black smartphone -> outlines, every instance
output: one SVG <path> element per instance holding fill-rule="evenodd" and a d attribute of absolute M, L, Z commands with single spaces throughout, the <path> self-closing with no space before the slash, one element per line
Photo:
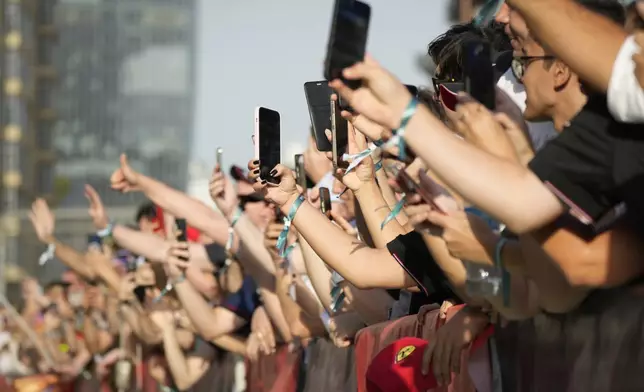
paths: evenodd
<path fill-rule="evenodd" d="M 176 220 L 175 218 L 176 227 L 179 232 L 176 238 L 178 242 L 186 242 L 187 240 L 187 225 L 186 220 L 181 218 L 177 218 Z"/>
<path fill-rule="evenodd" d="M 325 187 L 320 187 L 319 189 L 320 207 L 321 212 L 326 215 L 329 219 L 333 219 L 331 217 L 331 198 L 329 189 Z"/>
<path fill-rule="evenodd" d="M 485 42 L 481 41 L 467 45 L 464 68 L 465 70 L 465 89 L 467 93 L 490 110 L 495 110 L 496 103 L 495 98 L 496 93 L 495 88 L 495 73 L 492 58 L 492 54 L 490 44 Z"/>
<path fill-rule="evenodd" d="M 316 144 L 318 150 L 327 152 L 332 150 L 331 143 L 325 135 L 325 129 L 331 129 L 331 112 L 328 104 L 330 97 L 333 92 L 329 86 L 327 81 L 312 81 L 304 83 L 304 89 L 311 120 L 313 130 L 313 134 Z"/>
<path fill-rule="evenodd" d="M 307 189 L 306 173 L 304 167 L 304 161 L 303 154 L 296 154 L 294 158 L 295 164 L 295 169 L 297 184 L 302 188 L 305 193 Z"/>
<path fill-rule="evenodd" d="M 361 80 L 345 80 L 342 76 L 342 71 L 346 68 L 351 66 L 363 60 L 366 49 L 371 12 L 371 9 L 369 5 L 360 1 L 336 0 L 331 24 L 324 69 L 324 75 L 327 80 L 342 79 L 346 85 L 353 89 L 358 88 L 361 84 Z"/>
<path fill-rule="evenodd" d="M 275 166 L 281 162 L 280 131 L 280 114 L 276 111 L 262 107 L 255 108 L 255 131 L 254 136 L 256 157 L 260 162 L 260 178 L 270 183 L 275 184 L 279 184 L 279 179 L 269 175 Z"/>
<path fill-rule="evenodd" d="M 332 138 L 331 142 L 332 146 L 332 160 L 334 168 L 347 168 L 350 164 L 342 159 L 342 158 L 347 150 L 348 140 L 348 121 L 341 116 L 341 108 L 338 100 L 330 100 L 331 116 L 332 124 L 331 128 Z"/>

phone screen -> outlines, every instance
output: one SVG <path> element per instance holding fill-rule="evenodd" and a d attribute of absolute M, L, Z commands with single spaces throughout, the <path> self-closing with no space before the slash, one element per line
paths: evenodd
<path fill-rule="evenodd" d="M 261 107 L 259 110 L 259 149 L 260 171 L 260 177 L 268 182 L 277 184 L 280 181 L 269 174 L 281 160 L 280 137 L 280 114 L 276 111 Z"/>
<path fill-rule="evenodd" d="M 327 80 L 333 80 L 339 78 L 343 79 L 348 86 L 354 89 L 358 88 L 361 83 L 358 79 L 349 81 L 342 78 L 342 70 L 355 64 L 363 60 L 366 48 L 371 11 L 370 6 L 360 1 L 336 0 L 329 38 L 326 58 L 324 75 Z"/>
<path fill-rule="evenodd" d="M 328 81 L 312 81 L 304 84 L 304 89 L 313 129 L 313 134 L 317 147 L 319 151 L 332 151 L 332 146 L 325 134 L 326 129 L 331 129 L 331 112 L 328 102 L 333 91 L 328 85 Z"/>
<path fill-rule="evenodd" d="M 326 215 L 330 220 L 331 218 L 331 201 L 330 192 L 328 188 L 324 187 L 320 187 L 319 189 L 320 205 L 321 212 Z"/>
<path fill-rule="evenodd" d="M 467 93 L 490 110 L 495 110 L 495 94 L 496 96 L 495 87 L 494 68 L 491 55 L 491 49 L 489 44 L 485 42 L 477 42 L 466 46 L 465 68 L 465 88 Z"/>
<path fill-rule="evenodd" d="M 187 224 L 185 219 L 176 219 L 176 226 L 178 231 L 180 232 L 177 236 L 177 241 L 182 242 L 186 242 L 187 240 Z"/>
<path fill-rule="evenodd" d="M 294 158 L 295 164 L 297 184 L 301 187 L 303 191 L 306 191 L 307 187 L 306 177 L 306 173 L 304 167 L 304 159 L 303 154 L 296 154 Z"/>
<path fill-rule="evenodd" d="M 332 122 L 332 126 L 331 130 L 332 134 L 332 155 L 334 168 L 344 168 L 348 167 L 348 163 L 341 158 L 347 150 L 348 140 L 348 121 L 341 116 L 341 110 L 339 102 L 336 100 L 331 100 L 330 105 L 332 114 L 331 118 Z"/>

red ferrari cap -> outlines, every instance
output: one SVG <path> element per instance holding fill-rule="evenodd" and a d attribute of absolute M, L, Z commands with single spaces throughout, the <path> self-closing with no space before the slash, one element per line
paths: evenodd
<path fill-rule="evenodd" d="M 425 392 L 438 386 L 437 380 L 431 370 L 427 375 L 422 375 L 422 362 L 423 354 L 429 342 L 420 338 L 408 337 L 396 341 L 382 350 L 378 354 L 372 361 L 367 370 L 366 379 L 368 392 Z M 481 347 L 494 332 L 494 327 L 490 325 L 476 337 L 470 348 L 471 353 Z"/>
<path fill-rule="evenodd" d="M 370 364 L 366 375 L 368 392 L 424 392 L 437 386 L 437 382 L 432 371 L 423 376 L 421 369 L 423 353 L 429 341 L 413 337 L 408 337 L 396 341 L 379 352 Z"/>

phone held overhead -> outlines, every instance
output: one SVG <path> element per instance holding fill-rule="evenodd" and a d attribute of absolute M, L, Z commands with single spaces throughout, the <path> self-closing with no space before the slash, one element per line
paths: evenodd
<path fill-rule="evenodd" d="M 331 128 L 332 160 L 334 170 L 339 168 L 346 169 L 350 164 L 344 160 L 343 157 L 347 150 L 348 142 L 348 121 L 341 116 L 341 109 L 337 99 L 330 99 L 331 117 Z"/>
<path fill-rule="evenodd" d="M 331 110 L 329 106 L 329 101 L 333 91 L 328 85 L 328 81 L 309 81 L 304 84 L 304 89 L 313 130 L 313 134 L 318 151 L 329 152 L 333 149 L 324 131 L 331 128 Z"/>
<path fill-rule="evenodd" d="M 295 165 L 295 169 L 297 183 L 302 189 L 306 194 L 307 187 L 306 174 L 304 166 L 304 158 L 303 154 L 296 154 L 294 158 Z"/>
<path fill-rule="evenodd" d="M 366 49 L 370 19 L 371 13 L 371 9 L 369 5 L 360 1 L 336 0 L 331 24 L 324 69 L 324 75 L 327 80 L 342 79 L 346 85 L 356 90 L 361 84 L 361 80 L 345 80 L 342 75 L 342 70 L 359 62 L 363 61 Z"/>
<path fill-rule="evenodd" d="M 265 181 L 272 184 L 278 184 L 280 180 L 271 174 L 276 165 L 281 162 L 280 123 L 280 116 L 279 112 L 263 107 L 257 107 L 255 110 L 255 127 L 254 131 L 255 151 L 255 156 L 259 161 L 260 178 Z"/>

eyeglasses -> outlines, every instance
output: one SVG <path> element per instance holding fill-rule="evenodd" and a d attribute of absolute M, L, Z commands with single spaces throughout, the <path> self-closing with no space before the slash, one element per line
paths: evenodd
<path fill-rule="evenodd" d="M 555 60 L 555 56 L 547 56 L 519 56 L 513 57 L 512 61 L 511 66 L 512 71 L 515 77 L 518 81 L 522 81 L 525 71 L 529 65 L 535 61 L 542 60 Z"/>

